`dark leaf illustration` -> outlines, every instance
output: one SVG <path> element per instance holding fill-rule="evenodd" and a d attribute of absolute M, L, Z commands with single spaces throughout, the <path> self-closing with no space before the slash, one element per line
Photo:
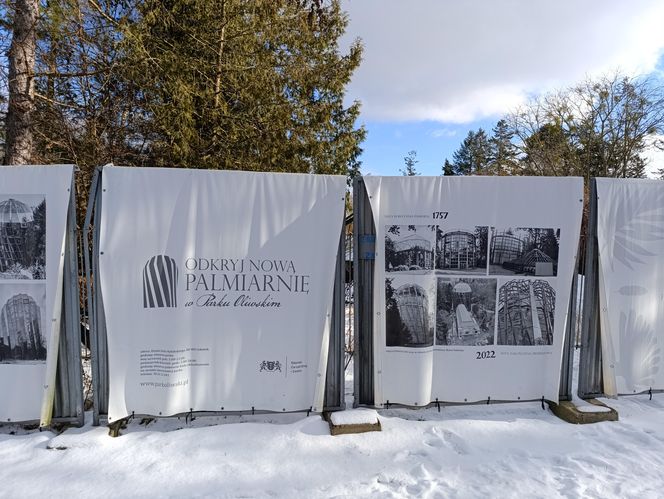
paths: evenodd
<path fill-rule="evenodd" d="M 634 285 L 624 286 L 619 289 L 618 293 L 624 296 L 641 296 L 647 294 L 647 289 L 643 287 Z"/>
<path fill-rule="evenodd" d="M 606 255 L 612 271 L 616 260 L 632 271 L 636 265 L 645 264 L 650 257 L 654 257 L 658 254 L 652 251 L 654 242 L 664 241 L 664 191 L 657 186 L 657 192 L 653 195 L 645 195 L 630 188 L 627 185 L 603 214 L 603 226 L 608 227 L 613 227 L 613 234 L 607 234 L 605 246 L 600 248 L 602 253 Z"/>

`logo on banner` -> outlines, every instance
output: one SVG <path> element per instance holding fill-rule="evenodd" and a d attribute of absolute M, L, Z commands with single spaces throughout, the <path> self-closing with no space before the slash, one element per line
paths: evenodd
<path fill-rule="evenodd" d="M 260 364 L 260 370 L 259 372 L 267 371 L 268 372 L 281 372 L 281 363 L 278 361 L 271 361 L 263 360 Z"/>
<path fill-rule="evenodd" d="M 177 307 L 177 296 L 178 268 L 174 259 L 166 255 L 155 255 L 146 262 L 143 272 L 143 294 L 144 308 L 172 308 Z"/>

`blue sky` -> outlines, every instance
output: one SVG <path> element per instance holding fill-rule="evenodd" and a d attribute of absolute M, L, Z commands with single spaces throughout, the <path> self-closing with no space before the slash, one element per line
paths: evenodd
<path fill-rule="evenodd" d="M 364 48 L 363 62 L 348 88 L 347 99 L 362 101 L 361 123 L 369 130 L 361 159 L 363 174 L 398 175 L 408 151 L 417 150 L 417 170 L 425 175 L 439 175 L 445 158 L 450 158 L 469 130 L 481 127 L 489 132 L 500 116 L 526 101 L 529 97 L 567 86 L 586 78 L 618 70 L 631 75 L 664 73 L 664 0 L 557 0 L 553 2 L 529 0 L 341 0 L 351 22 L 341 44 L 342 50 L 355 38 L 361 38 Z M 651 161 L 664 167 L 664 154 L 653 152 Z"/>

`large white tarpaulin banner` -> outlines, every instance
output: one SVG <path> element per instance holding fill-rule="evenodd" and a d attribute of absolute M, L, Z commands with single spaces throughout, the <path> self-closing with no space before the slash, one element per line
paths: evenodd
<path fill-rule="evenodd" d="M 52 411 L 61 311 L 65 236 L 73 170 L 71 165 L 0 167 L 0 421 L 16 421 L 49 420 Z"/>
<path fill-rule="evenodd" d="M 581 178 L 505 177 L 364 177 L 376 228 L 376 254 L 374 304 L 374 397 L 376 405 L 391 403 L 422 406 L 434 401 L 471 402 L 486 400 L 525 400 L 542 398 L 557 402 L 565 325 L 576 257 L 583 204 L 583 183 Z"/>
<path fill-rule="evenodd" d="M 652 389 L 664 389 L 664 370 L 662 364 L 664 337 L 664 212 L 664 184 L 660 180 L 596 178 L 598 202 L 597 240 L 599 253 L 601 338 L 604 391 L 609 395 L 638 393 Z"/>
<path fill-rule="evenodd" d="M 107 167 L 103 169 L 100 247 L 100 280 L 107 327 L 109 367 L 109 422 L 135 414 L 170 415 L 192 411 L 268 410 L 273 411 L 322 410 L 335 268 L 344 213 L 345 177 L 335 176 L 168 169 Z"/>

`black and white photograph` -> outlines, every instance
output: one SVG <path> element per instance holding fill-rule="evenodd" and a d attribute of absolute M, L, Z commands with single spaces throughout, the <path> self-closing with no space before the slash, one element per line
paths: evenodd
<path fill-rule="evenodd" d="M 512 279 L 501 284 L 499 289 L 497 321 L 497 345 L 524 346 L 553 345 L 555 307 L 555 300 L 556 296 L 554 288 L 545 280 Z"/>
<path fill-rule="evenodd" d="M 437 226 L 435 269 L 435 274 L 487 274 L 487 260 L 488 226 L 473 226 L 465 228 L 457 228 L 445 229 Z"/>
<path fill-rule="evenodd" d="M 433 346 L 436 285 L 436 279 L 429 276 L 405 276 L 386 277 L 385 287 L 386 313 L 386 347 L 412 347 L 417 348 Z"/>
<path fill-rule="evenodd" d="M 404 272 L 425 274 L 431 272 L 434 267 L 434 252 L 436 225 L 391 225 L 385 227 L 385 272 Z"/>
<path fill-rule="evenodd" d="M 498 228 L 492 227 L 489 262 L 489 274 L 497 275 L 557 276 L 560 233 L 560 228 L 535 228 L 529 227 L 507 228 Z"/>
<path fill-rule="evenodd" d="M 24 195 L 0 194 L 0 279 L 19 279 L 42 280 L 46 278 L 46 203 L 44 195 Z"/>
<path fill-rule="evenodd" d="M 494 333 L 497 280 L 486 278 L 437 278 L 436 336 L 436 345 L 486 346 L 494 344 Z"/>
<path fill-rule="evenodd" d="M 36 283 L 32 284 L 0 284 L 0 364 L 37 364 L 46 362 L 47 341 L 43 318 L 45 312 L 46 290 L 45 284 Z"/>

